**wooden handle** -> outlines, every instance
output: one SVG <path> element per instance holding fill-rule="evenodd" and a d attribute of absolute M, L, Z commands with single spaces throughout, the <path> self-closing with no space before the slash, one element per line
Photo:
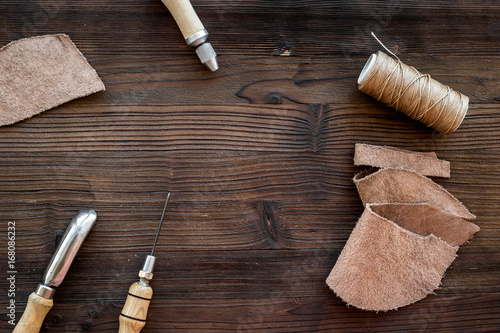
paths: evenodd
<path fill-rule="evenodd" d="M 53 300 L 44 298 L 40 296 L 34 292 L 30 294 L 26 308 L 20 320 L 14 329 L 12 333 L 38 333 L 45 318 L 47 314 L 53 305 Z"/>
<path fill-rule="evenodd" d="M 154 292 L 151 287 L 138 284 L 139 283 L 133 283 L 129 289 L 129 293 L 119 318 L 119 333 L 139 333 L 144 326 L 146 322 L 147 313 L 150 301 Z"/>
<path fill-rule="evenodd" d="M 174 18 L 181 31 L 185 39 L 197 32 L 204 29 L 203 25 L 193 8 L 189 0 L 161 0 L 169 10 Z"/>

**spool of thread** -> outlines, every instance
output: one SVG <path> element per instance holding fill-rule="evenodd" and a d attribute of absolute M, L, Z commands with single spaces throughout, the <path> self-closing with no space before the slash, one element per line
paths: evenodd
<path fill-rule="evenodd" d="M 433 79 L 427 74 L 422 74 L 413 67 L 407 65 L 379 51 L 368 59 L 358 79 L 358 89 L 391 107 L 428 126 L 436 129 L 445 134 L 455 131 L 461 124 L 467 112 L 469 101 L 468 97 Z"/>

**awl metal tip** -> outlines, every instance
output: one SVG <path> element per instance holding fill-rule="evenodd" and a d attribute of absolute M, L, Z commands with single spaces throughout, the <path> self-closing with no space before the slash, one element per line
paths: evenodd
<path fill-rule="evenodd" d="M 216 57 L 213 58 L 204 63 L 204 65 L 208 68 L 213 72 L 214 72 L 219 69 L 218 64 L 218 62 Z"/>
<path fill-rule="evenodd" d="M 155 251 L 156 246 L 162 226 L 164 220 L 165 214 L 168 204 L 171 193 L 169 192 L 167 195 L 164 206 L 162 214 L 158 228 L 151 253 L 151 256 L 153 256 Z"/>

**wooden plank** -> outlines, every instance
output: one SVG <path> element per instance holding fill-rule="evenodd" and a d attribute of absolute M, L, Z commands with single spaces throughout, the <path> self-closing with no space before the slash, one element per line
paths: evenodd
<path fill-rule="evenodd" d="M 162 105 L 166 103 L 177 104 L 240 103 L 272 104 L 289 103 L 314 104 L 342 104 L 353 103 L 378 107 L 379 103 L 374 99 L 358 91 L 356 81 L 369 55 L 381 48 L 373 47 L 361 56 L 347 58 L 326 56 L 317 59 L 310 57 L 253 57 L 241 55 L 220 55 L 221 69 L 214 73 L 208 72 L 190 57 L 173 59 L 169 57 L 148 54 L 139 56 L 132 54 L 106 55 L 85 53 L 91 63 L 97 70 L 106 85 L 107 93 L 102 93 L 74 102 L 87 105 L 96 103 L 109 104 L 117 104 Z M 492 104 L 500 102 L 500 63 L 498 57 L 484 57 L 479 64 L 474 58 L 450 56 L 432 57 L 411 54 L 401 58 L 405 63 L 467 95 L 473 104 Z M 87 41 L 74 41 L 85 49 Z"/>
<path fill-rule="evenodd" d="M 362 331 L 379 332 L 457 332 L 465 330 L 469 332 L 489 332 L 497 330 L 498 306 L 486 308 L 480 304 L 499 304 L 499 294 L 471 294 L 463 295 L 430 296 L 419 303 L 423 306 L 411 305 L 397 311 L 382 313 L 363 312 L 354 308 L 348 308 L 336 299 L 328 300 L 312 297 L 249 300 L 245 299 L 228 300 L 221 304 L 220 300 L 192 301 L 171 300 L 164 302 L 153 299 L 144 332 L 166 331 L 185 332 L 205 332 L 209 333 L 226 332 L 332 332 L 358 332 Z M 53 309 L 43 327 L 46 331 L 57 332 L 116 332 L 118 328 L 117 318 L 120 310 L 120 302 L 99 301 L 94 304 L 68 303 L 63 306 L 55 304 Z M 75 318 L 65 315 L 56 315 L 64 310 L 75 314 Z"/>
<path fill-rule="evenodd" d="M 368 33 L 373 30 L 378 33 L 390 49 L 398 52 L 404 62 L 469 96 L 472 103 L 496 103 L 500 100 L 499 79 L 500 64 L 497 56 L 500 38 L 494 31 L 500 11 L 493 2 L 451 4 L 446 1 L 433 1 L 431 5 L 409 1 L 379 2 L 371 5 L 363 1 L 330 3 L 317 1 L 262 2 L 215 2 L 208 4 L 201 1 L 193 4 L 204 12 L 202 18 L 211 33 L 210 38 L 219 55 L 222 69 L 214 73 L 207 72 L 199 62 L 191 47 L 187 46 L 172 18 L 160 1 L 127 1 L 117 7 L 106 2 L 85 1 L 71 6 L 58 0 L 26 6 L 21 4 L 0 2 L 0 10 L 7 14 L 0 24 L 0 44 L 32 35 L 59 32 L 67 32 L 104 80 L 108 91 L 82 100 L 81 103 L 137 104 L 190 103 L 271 103 L 291 101 L 302 103 L 346 103 L 377 104 L 372 98 L 365 96 L 356 90 L 356 79 L 369 55 L 382 49 Z M 424 16 L 426 21 L 416 30 L 406 22 L 415 21 Z M 446 28 L 434 29 L 444 26 L 443 22 L 454 23 Z M 58 19 L 53 25 L 49 23 L 56 15 Z"/>
<path fill-rule="evenodd" d="M 292 251 L 285 249 L 249 250 L 242 251 L 226 250 L 210 250 L 206 246 L 204 251 L 179 250 L 174 247 L 166 246 L 170 238 L 168 234 L 163 236 L 161 246 L 156 254 L 157 260 L 153 284 L 155 296 L 168 301 L 177 300 L 245 299 L 309 297 L 324 297 L 329 296 L 325 282 L 344 244 L 318 244 L 316 249 L 296 249 Z M 100 251 L 93 232 L 71 268 L 71 272 L 57 291 L 57 302 L 64 303 L 78 300 L 84 303 L 96 303 L 96 295 L 105 293 L 110 301 L 125 300 L 126 290 L 135 279 L 151 246 L 146 246 L 142 249 L 125 249 L 111 253 Z M 449 268 L 442 282 L 442 286 L 435 292 L 439 295 L 459 295 L 482 293 L 499 293 L 498 280 L 500 276 L 500 250 L 481 246 L 472 243 L 461 247 L 458 253 L 458 257 Z M 36 253 L 22 250 L 17 251 L 19 256 L 18 273 L 18 282 L 33 287 L 31 291 L 27 288 L 20 292 L 20 303 L 26 302 L 29 295 L 40 281 L 40 277 L 51 257 L 50 253 Z M 119 263 L 116 265 L 96 265 L 98 261 Z M 488 261 L 481 260 L 484 256 L 488 257 Z M 331 298 L 336 298 L 332 293 Z"/>
<path fill-rule="evenodd" d="M 309 56 L 348 56 L 365 54 L 378 45 L 369 35 L 369 31 L 376 31 L 384 40 L 395 41 L 389 47 L 397 47 L 400 52 L 410 54 L 415 53 L 440 56 L 444 54 L 462 54 L 480 56 L 496 56 L 500 50 L 499 37 L 496 28 L 500 11 L 495 1 L 485 1 L 478 3 L 471 1 L 451 2 L 444 0 L 427 3 L 408 0 L 400 1 L 338 1 L 334 2 L 316 1 L 216 1 L 208 2 L 200 0 L 192 2 L 202 21 L 211 34 L 210 39 L 219 54 L 269 55 Z M 101 53 L 117 53 L 127 52 L 142 54 L 162 51 L 176 57 L 189 56 L 194 60 L 196 56 L 185 43 L 179 30 L 170 14 L 160 1 L 153 0 L 145 1 L 130 0 L 118 5 L 105 1 L 83 1 L 78 4 L 69 4 L 63 1 L 46 1 L 28 6 L 14 1 L 2 1 L 2 13 L 7 13 L 0 28 L 3 33 L 2 41 L 7 41 L 37 34 L 66 31 L 77 40 L 85 40 L 92 44 L 91 48 Z M 407 23 L 419 21 L 418 28 Z"/>
<path fill-rule="evenodd" d="M 389 136 L 393 145 L 423 150 L 442 150 L 459 147 L 463 151 L 482 149 L 494 149 L 498 147 L 498 135 L 496 130 L 500 127 L 500 117 L 496 114 L 497 106 L 493 104 L 473 104 L 461 127 L 450 135 L 444 136 L 394 110 L 378 104 L 369 107 L 354 104 L 304 106 L 290 105 L 176 105 L 150 106 L 67 106 L 46 112 L 34 119 L 27 120 L 14 126 L 4 127 L 0 134 L 0 147 L 8 154 L 16 155 L 20 152 L 37 152 L 107 151 L 142 152 L 162 151 L 181 154 L 213 151 L 234 153 L 247 151 L 299 153 L 307 152 L 320 153 L 333 153 L 340 148 L 352 150 L 355 142 L 368 141 L 374 144 L 383 144 Z"/>
<path fill-rule="evenodd" d="M 240 201 L 175 201 L 167 216 L 170 222 L 165 227 L 165 237 L 157 247 L 162 249 L 204 251 L 209 249 L 220 250 L 239 250 L 281 248 L 302 249 L 307 248 L 342 247 L 362 212 L 362 203 L 350 203 L 345 197 L 340 200 L 330 199 L 308 199 L 305 195 L 292 198 L 273 201 L 260 200 Z M 123 199 L 142 196 L 132 193 L 127 196 L 117 197 L 115 201 L 88 201 L 72 198 L 66 201 L 61 198 L 66 192 L 62 190 L 59 198 L 52 194 L 43 202 L 31 203 L 18 201 L 10 206 L 4 204 L 0 207 L 10 219 L 17 222 L 19 233 L 18 250 L 52 253 L 72 214 L 85 205 L 94 207 L 99 212 L 99 219 L 94 232 L 95 236 L 88 239 L 89 250 L 96 249 L 104 253 L 142 251 L 151 247 L 154 232 L 158 218 L 159 194 L 150 197 L 150 204 L 146 201 L 128 201 Z M 493 209 L 484 204 L 470 209 L 478 215 L 477 224 L 482 228 L 472 241 L 473 246 L 483 246 L 487 251 L 489 246 L 496 246 L 500 235 Z M 59 203 L 52 206 L 49 201 Z M 158 204 L 153 206 L 152 201 Z"/>
<path fill-rule="evenodd" d="M 380 314 L 349 308 L 326 287 L 322 278 L 328 274 L 340 249 L 305 250 L 292 252 L 284 250 L 259 251 L 159 251 L 155 277 L 152 283 L 155 292 L 148 318 L 147 330 L 170 329 L 181 332 L 195 329 L 206 332 L 224 331 L 261 332 L 280 332 L 327 331 L 335 327 L 349 332 L 370 329 L 377 332 L 387 331 L 416 330 L 450 331 L 460 327 L 472 332 L 484 332 L 493 329 L 497 323 L 500 301 L 497 282 L 500 277 L 500 252 L 494 248 L 485 255 L 484 248 L 465 246 L 460 251 L 459 256 L 450 268 L 437 295 L 396 311 Z M 104 267 L 95 264 L 104 253 L 90 251 L 86 250 L 79 255 L 63 285 L 58 288 L 56 302 L 44 325 L 48 331 L 80 330 L 107 332 L 116 331 L 118 316 L 125 299 L 129 280 L 133 280 L 143 260 L 139 252 L 106 254 L 106 262 L 119 262 L 123 264 Z M 35 274 L 26 274 L 26 269 L 32 270 L 51 256 L 45 256 L 41 261 L 39 255 L 34 253 L 23 256 L 21 251 L 20 283 L 34 288 L 39 280 Z M 30 290 L 20 292 L 20 297 L 28 296 Z M 480 260 L 487 254 L 489 260 Z"/>

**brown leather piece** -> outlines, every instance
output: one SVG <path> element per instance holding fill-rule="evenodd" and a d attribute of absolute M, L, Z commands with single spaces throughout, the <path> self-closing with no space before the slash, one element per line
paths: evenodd
<path fill-rule="evenodd" d="M 445 239 L 456 245 L 466 242 L 479 228 L 471 223 L 427 204 L 368 204 L 352 232 L 326 282 L 331 289 L 348 304 L 365 310 L 378 311 L 388 311 L 413 303 L 425 297 L 438 287 L 446 270 L 455 259 L 458 246 L 449 245 Z"/>
<path fill-rule="evenodd" d="M 396 148 L 388 146 L 378 146 L 366 144 L 355 144 L 354 166 L 365 165 L 382 168 L 389 168 L 402 169 L 415 172 L 427 176 L 450 178 L 450 162 L 438 159 L 434 152 L 415 152 Z"/>
<path fill-rule="evenodd" d="M 370 207 L 374 213 L 391 221 L 403 228 L 414 233 L 424 236 L 433 234 L 452 246 L 458 246 L 468 241 L 473 235 L 479 231 L 479 227 L 475 224 L 458 217 L 429 204 L 409 204 L 395 203 L 393 204 L 371 204 Z"/>
<path fill-rule="evenodd" d="M 465 219 L 474 220 L 476 217 L 468 211 L 468 209 L 446 190 L 428 178 L 410 171 L 397 169 L 388 168 L 386 169 L 371 169 L 357 174 L 353 179 L 362 201 L 365 206 L 370 203 L 427 203 L 437 207 L 449 213 Z"/>
<path fill-rule="evenodd" d="M 15 41 L 0 49 L 0 126 L 12 124 L 77 98 L 86 96 L 105 89 L 104 85 L 93 68 L 89 64 L 67 35 L 59 34 L 34 37 Z"/>

